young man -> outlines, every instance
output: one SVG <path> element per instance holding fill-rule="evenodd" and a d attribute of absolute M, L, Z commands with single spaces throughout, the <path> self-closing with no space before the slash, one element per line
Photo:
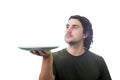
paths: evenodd
<path fill-rule="evenodd" d="M 108 69 L 104 60 L 101 56 L 95 54 L 89 51 L 90 46 L 93 41 L 92 39 L 93 37 L 93 33 L 92 26 L 89 20 L 86 18 L 82 16 L 76 15 L 70 17 L 67 24 L 66 25 L 65 40 L 68 44 L 69 46 L 66 48 L 57 52 L 53 53 L 52 53 L 49 51 L 39 51 L 41 50 L 35 51 L 36 50 L 30 51 L 34 54 L 41 56 L 43 56 L 43 59 L 41 71 L 39 78 L 39 80 L 111 80 L 111 78 Z"/>

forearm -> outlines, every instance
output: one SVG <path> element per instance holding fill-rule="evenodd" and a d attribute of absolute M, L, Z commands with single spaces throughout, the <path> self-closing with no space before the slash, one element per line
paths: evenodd
<path fill-rule="evenodd" d="M 41 71 L 39 78 L 39 80 L 54 80 L 53 69 L 52 71 L 53 67 L 53 58 L 51 54 L 49 57 L 50 58 L 44 58 L 43 56 L 43 59 Z"/>

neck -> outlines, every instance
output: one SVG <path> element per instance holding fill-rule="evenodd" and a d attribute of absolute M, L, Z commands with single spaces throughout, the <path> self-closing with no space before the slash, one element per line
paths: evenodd
<path fill-rule="evenodd" d="M 79 56 L 83 54 L 85 51 L 83 44 L 78 44 L 74 45 L 69 45 L 67 49 L 67 51 L 71 54 L 75 56 Z"/>

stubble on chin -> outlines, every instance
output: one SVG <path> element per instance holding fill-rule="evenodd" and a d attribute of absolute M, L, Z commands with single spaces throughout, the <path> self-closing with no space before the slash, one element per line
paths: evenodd
<path fill-rule="evenodd" d="M 69 33 L 67 33 L 64 38 L 66 43 L 69 45 L 75 45 L 76 43 L 76 42 L 71 40 L 73 36 L 74 35 L 72 35 Z"/>
<path fill-rule="evenodd" d="M 71 46 L 76 44 L 76 42 L 68 42 L 69 46 L 70 44 Z"/>
<path fill-rule="evenodd" d="M 69 45 L 75 45 L 76 43 L 76 42 L 68 40 L 65 38 L 65 42 Z"/>

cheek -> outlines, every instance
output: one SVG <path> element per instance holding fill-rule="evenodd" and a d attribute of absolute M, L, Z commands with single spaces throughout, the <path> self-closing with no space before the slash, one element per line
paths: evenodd
<path fill-rule="evenodd" d="M 84 38 L 84 34 L 80 32 L 76 33 L 73 35 L 77 37 L 75 38 L 81 38 L 79 39 Z"/>
<path fill-rule="evenodd" d="M 83 35 L 83 31 L 81 30 L 77 30 L 79 31 L 74 31 L 74 34 L 77 35 L 82 36 Z"/>

